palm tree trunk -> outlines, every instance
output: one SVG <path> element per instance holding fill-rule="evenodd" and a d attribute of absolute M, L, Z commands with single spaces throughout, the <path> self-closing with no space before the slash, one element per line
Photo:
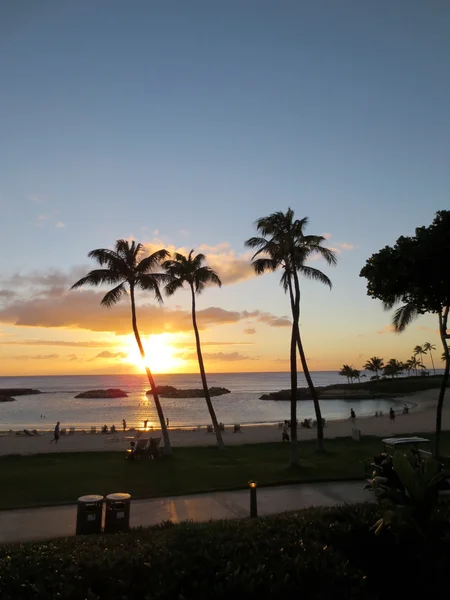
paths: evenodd
<path fill-rule="evenodd" d="M 167 456 L 172 454 L 171 444 L 164 416 L 159 397 L 155 390 L 156 388 L 154 379 L 150 369 L 147 364 L 145 364 L 145 352 L 141 340 L 137 325 L 136 309 L 135 304 L 134 288 L 130 285 L 130 292 L 132 315 L 132 326 L 135 337 L 141 356 L 144 361 L 145 369 L 151 390 L 160 423 L 164 444 L 163 454 Z"/>
<path fill-rule="evenodd" d="M 320 453 L 324 451 L 324 437 L 322 416 L 320 406 L 319 399 L 310 374 L 300 334 L 299 325 L 300 301 L 300 290 L 297 273 L 294 271 L 295 298 L 298 308 L 297 320 L 293 319 L 296 326 L 297 343 L 304 375 L 307 381 L 313 402 L 316 417 L 317 427 L 317 449 Z"/>
<path fill-rule="evenodd" d="M 431 348 L 430 350 L 430 356 L 432 364 L 434 375 L 436 375 L 436 372 L 433 358 Z"/>
<path fill-rule="evenodd" d="M 290 410 L 291 432 L 291 454 L 290 467 L 297 467 L 299 463 L 298 449 L 297 422 L 297 342 L 298 338 L 297 333 L 298 329 L 299 307 L 299 303 L 294 300 L 290 277 L 288 281 L 289 288 L 293 321 L 291 334 L 290 355 L 290 371 L 291 387 Z"/>
<path fill-rule="evenodd" d="M 441 340 L 444 347 L 444 354 L 446 359 L 445 364 L 445 370 L 439 394 L 437 406 L 436 419 L 435 453 L 436 457 L 440 457 L 440 439 L 442 423 L 442 412 L 446 388 L 449 380 L 450 364 L 450 354 L 447 342 L 447 323 L 450 307 L 448 306 L 444 308 L 443 313 L 439 313 L 439 328 Z"/>
<path fill-rule="evenodd" d="M 208 410 L 210 415 L 217 441 L 218 448 L 223 451 L 225 448 L 219 425 L 211 399 L 207 382 L 202 355 L 200 339 L 196 318 L 195 293 L 192 283 L 190 284 L 192 295 L 192 319 L 196 342 L 196 346 L 199 366 L 203 389 Z"/>

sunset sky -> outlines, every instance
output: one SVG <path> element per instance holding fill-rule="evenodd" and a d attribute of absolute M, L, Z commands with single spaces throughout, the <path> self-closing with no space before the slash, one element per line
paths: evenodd
<path fill-rule="evenodd" d="M 436 210 L 449 208 L 450 170 L 450 4 L 439 0 L 380 0 L 372 3 L 359 0 L 124 0 L 4 0 L 0 4 L 0 62 L 1 84 L 0 186 L 2 251 L 0 255 L 0 375 L 74 374 L 135 372 L 139 367 L 126 299 L 110 310 L 100 307 L 101 290 L 69 291 L 70 286 L 95 265 L 86 256 L 93 248 L 112 247 L 117 238 L 136 239 L 148 248 L 203 252 L 223 281 L 222 289 L 210 288 L 198 298 L 199 320 L 207 369 L 216 372 L 289 370 L 289 305 L 276 275 L 254 276 L 244 241 L 255 233 L 254 219 L 291 206 L 298 217 L 309 216 L 309 233 L 323 234 L 339 256 L 334 269 L 315 261 L 333 280 L 333 291 L 313 282 L 303 282 L 301 325 L 311 370 L 339 369 L 343 362 L 359 367 L 372 355 L 407 360 L 414 346 L 429 341 L 438 345 L 437 318 L 425 315 L 400 336 L 390 331 L 390 315 L 366 295 L 366 283 L 358 274 L 369 255 L 431 221 Z M 139 294 L 139 321 L 154 372 L 197 372 L 188 292 L 181 292 L 158 306 L 150 295 Z"/>

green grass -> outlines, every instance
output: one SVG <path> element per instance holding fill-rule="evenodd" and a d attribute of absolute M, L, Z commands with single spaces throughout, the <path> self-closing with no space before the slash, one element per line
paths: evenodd
<path fill-rule="evenodd" d="M 326 440 L 327 453 L 321 454 L 315 453 L 315 441 L 300 442 L 300 468 L 291 470 L 287 467 L 290 449 L 288 444 L 277 443 L 248 445 L 228 447 L 225 452 L 220 452 L 214 447 L 177 448 L 174 457 L 157 461 L 138 461 L 130 463 L 122 452 L 106 452 L 46 454 L 27 456 L 9 456 L 0 458 L 0 476 L 2 484 L 2 492 L 0 496 L 0 509 L 72 503 L 81 495 L 95 493 L 104 494 L 122 491 L 130 493 L 134 498 L 146 498 L 244 488 L 250 479 L 258 480 L 259 485 L 270 485 L 283 483 L 321 480 L 363 478 L 363 460 L 381 451 L 380 438 L 366 436 L 359 443 L 349 438 Z M 442 435 L 442 454 L 450 454 L 450 431 Z"/>

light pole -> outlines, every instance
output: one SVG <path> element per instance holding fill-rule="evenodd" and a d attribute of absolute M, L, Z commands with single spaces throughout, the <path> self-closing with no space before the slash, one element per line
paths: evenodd
<path fill-rule="evenodd" d="M 247 483 L 249 483 L 250 493 L 250 516 L 251 518 L 255 518 L 258 516 L 257 511 L 257 482 L 252 480 Z"/>

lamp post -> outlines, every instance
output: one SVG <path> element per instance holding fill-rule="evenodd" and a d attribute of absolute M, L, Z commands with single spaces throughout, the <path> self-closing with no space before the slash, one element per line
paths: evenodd
<path fill-rule="evenodd" d="M 250 493 L 250 516 L 251 518 L 255 518 L 258 516 L 257 511 L 257 482 L 252 480 L 247 483 L 249 483 Z"/>

